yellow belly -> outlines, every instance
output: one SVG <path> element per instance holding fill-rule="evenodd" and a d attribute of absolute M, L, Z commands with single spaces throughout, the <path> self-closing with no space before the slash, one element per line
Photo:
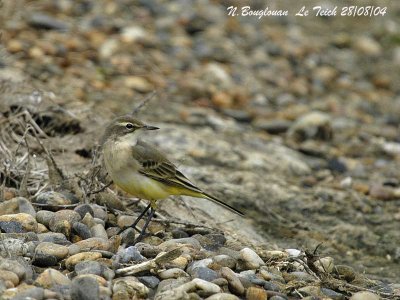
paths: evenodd
<path fill-rule="evenodd" d="M 168 196 L 176 194 L 173 187 L 171 188 L 150 178 L 144 176 L 138 173 L 132 172 L 126 171 L 128 172 L 122 172 L 113 178 L 114 182 L 122 189 L 128 193 L 143 199 L 152 200 L 159 200 L 167 198 Z"/>

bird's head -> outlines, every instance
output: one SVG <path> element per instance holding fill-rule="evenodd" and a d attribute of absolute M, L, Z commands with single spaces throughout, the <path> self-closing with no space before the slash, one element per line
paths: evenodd
<path fill-rule="evenodd" d="M 129 138 L 136 139 L 143 130 L 155 130 L 159 129 L 158 127 L 147 125 L 131 116 L 132 115 L 125 115 L 116 118 L 112 120 L 106 128 L 102 140 L 102 145 L 108 141 L 116 141 L 123 138 Z"/>

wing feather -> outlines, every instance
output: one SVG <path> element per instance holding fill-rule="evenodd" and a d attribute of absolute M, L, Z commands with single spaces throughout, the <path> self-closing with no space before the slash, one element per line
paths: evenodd
<path fill-rule="evenodd" d="M 178 170 L 175 165 L 171 162 L 159 151 L 155 147 L 144 142 L 139 140 L 132 153 L 135 159 L 140 163 L 140 167 L 139 172 L 143 175 L 153 179 L 161 182 L 167 185 L 176 187 L 185 188 L 198 193 L 203 193 L 200 189 L 190 182 L 190 180 Z"/>

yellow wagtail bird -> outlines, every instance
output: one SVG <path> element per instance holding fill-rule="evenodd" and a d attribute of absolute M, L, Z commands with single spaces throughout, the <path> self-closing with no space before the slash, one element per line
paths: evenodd
<path fill-rule="evenodd" d="M 172 195 L 184 195 L 211 200 L 237 214 L 243 216 L 242 212 L 214 197 L 204 192 L 193 184 L 190 180 L 177 169 L 175 165 L 168 160 L 164 154 L 155 147 L 139 139 L 139 135 L 148 130 L 155 130 L 160 128 L 147 125 L 130 115 L 126 115 L 115 118 L 106 128 L 102 141 L 103 157 L 105 165 L 109 175 L 117 186 L 128 193 L 133 195 L 139 198 L 149 200 L 150 203 L 132 225 L 133 229 L 150 208 L 150 213 L 144 225 L 138 238 L 135 243 L 143 237 L 147 227 L 155 211 L 157 201 Z"/>

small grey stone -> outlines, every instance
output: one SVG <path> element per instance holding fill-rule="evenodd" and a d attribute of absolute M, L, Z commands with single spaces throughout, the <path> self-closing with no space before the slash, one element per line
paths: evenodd
<path fill-rule="evenodd" d="M 196 239 L 192 237 L 187 237 L 189 238 L 172 239 L 164 242 L 159 245 L 160 248 L 162 249 L 166 249 L 170 247 L 174 247 L 178 245 L 179 244 L 187 244 L 192 246 L 196 249 L 201 249 L 201 246 L 200 242 Z"/>
<path fill-rule="evenodd" d="M 68 192 L 62 192 L 48 191 L 39 194 L 36 199 L 36 203 L 45 204 L 49 207 L 45 206 L 50 210 L 59 210 L 59 206 L 62 205 L 66 205 L 79 203 L 79 199 L 74 195 Z"/>
<path fill-rule="evenodd" d="M 34 28 L 50 30 L 58 30 L 63 31 L 67 30 L 69 26 L 66 23 L 59 20 L 49 15 L 41 13 L 35 13 L 30 16 L 28 21 L 29 25 L 33 27 Z"/>
<path fill-rule="evenodd" d="M 135 247 L 139 250 L 140 254 L 147 258 L 152 258 L 158 255 L 161 251 L 161 249 L 157 246 L 150 245 L 142 242 L 136 244 Z"/>
<path fill-rule="evenodd" d="M 344 295 L 337 292 L 333 290 L 326 288 L 321 288 L 321 292 L 325 295 L 329 297 L 330 299 L 335 300 L 344 300 L 346 297 Z"/>
<path fill-rule="evenodd" d="M 48 232 L 44 233 L 38 234 L 38 238 L 40 242 L 49 242 L 62 245 L 66 245 L 67 246 L 71 244 L 71 242 L 67 240 L 66 236 L 65 235 L 61 233 L 51 232 Z"/>
<path fill-rule="evenodd" d="M 4 257 L 13 256 L 11 257 L 20 256 L 25 256 L 29 253 L 29 248 L 27 244 L 21 240 L 12 238 L 5 238 L 7 239 L 3 239 L 0 243 L 0 255 Z"/>
<path fill-rule="evenodd" d="M 253 122 L 253 126 L 258 129 L 263 130 L 271 134 L 279 134 L 283 133 L 287 131 L 291 125 L 291 122 L 284 120 L 271 120 L 257 119 Z"/>
<path fill-rule="evenodd" d="M 97 224 L 90 228 L 90 232 L 91 231 L 93 237 L 97 237 L 105 239 L 108 239 L 107 233 L 103 225 L 101 224 Z"/>
<path fill-rule="evenodd" d="M 33 287 L 31 288 L 22 290 L 22 291 L 17 293 L 12 299 L 15 300 L 21 300 L 32 299 L 39 300 L 44 298 L 44 289 L 40 287 Z"/>
<path fill-rule="evenodd" d="M 210 282 L 220 277 L 217 272 L 206 267 L 199 267 L 193 270 L 192 268 L 190 275 L 194 278 L 199 278 Z"/>
<path fill-rule="evenodd" d="M 94 274 L 102 277 L 108 280 L 114 279 L 115 275 L 114 271 L 109 268 L 106 266 L 96 261 L 83 261 L 75 265 L 75 271 L 78 275 L 87 274 Z"/>
<path fill-rule="evenodd" d="M 36 266 L 43 267 L 48 267 L 56 265 L 58 261 L 57 257 L 53 255 L 48 254 L 36 253 L 34 257 L 34 259 L 32 263 Z"/>
<path fill-rule="evenodd" d="M 226 267 L 222 267 L 220 271 L 221 272 L 221 276 L 225 278 L 228 282 L 229 290 L 233 293 L 237 295 L 243 295 L 245 291 L 245 288 L 240 280 L 237 275 L 231 269 Z"/>
<path fill-rule="evenodd" d="M 160 282 L 160 281 L 157 277 L 153 276 L 140 276 L 142 277 L 137 277 L 139 280 L 141 282 L 148 287 L 152 289 L 156 288 Z"/>
<path fill-rule="evenodd" d="M 236 263 L 236 259 L 232 258 L 231 256 L 222 254 L 223 255 L 218 255 L 213 257 L 213 261 L 218 264 L 222 267 L 228 267 L 232 269 L 235 269 Z"/>
<path fill-rule="evenodd" d="M 94 213 L 92 207 L 88 204 L 81 204 L 74 208 L 74 211 L 78 212 L 82 219 L 83 219 L 86 214 L 87 213 L 92 214 L 90 215 L 94 216 Z"/>
<path fill-rule="evenodd" d="M 187 273 L 189 274 L 193 273 L 196 268 L 203 267 L 207 267 L 212 263 L 212 259 L 210 258 L 206 258 L 206 259 L 191 262 L 187 268 Z"/>
<path fill-rule="evenodd" d="M 270 298 L 268 299 L 271 300 L 286 300 L 288 299 L 281 296 L 277 295 L 275 295 Z"/>
<path fill-rule="evenodd" d="M 22 233 L 26 232 L 21 223 L 14 221 L 0 221 L 0 230 L 5 233 Z"/>
<path fill-rule="evenodd" d="M 91 204 L 91 208 L 92 208 L 94 214 L 94 218 L 97 218 L 103 220 L 105 223 L 108 219 L 108 217 L 107 213 L 103 207 L 99 205 L 95 204 Z"/>
<path fill-rule="evenodd" d="M 19 212 L 21 213 L 25 213 L 29 214 L 34 217 L 36 217 L 36 212 L 30 201 L 25 198 L 21 197 L 18 197 L 19 207 Z"/>
<path fill-rule="evenodd" d="M 268 290 L 271 291 L 279 292 L 280 290 L 279 286 L 275 284 L 274 283 L 269 281 L 265 281 L 264 285 L 264 289 L 268 291 Z"/>
<path fill-rule="evenodd" d="M 100 299 L 100 295 L 99 284 L 94 278 L 90 277 L 77 277 L 79 278 L 75 278 L 72 280 L 71 291 L 71 300 L 96 300 Z"/>
<path fill-rule="evenodd" d="M 311 282 L 315 281 L 315 278 L 311 275 L 307 273 L 298 271 L 294 272 L 292 272 L 287 274 L 285 277 L 285 279 L 289 281 L 292 280 L 296 280 L 300 281 Z"/>
<path fill-rule="evenodd" d="M 136 237 L 135 230 L 133 228 L 129 227 L 130 228 L 125 229 L 120 235 L 122 239 L 122 243 L 128 245 L 133 245 L 135 241 L 135 235 Z"/>
<path fill-rule="evenodd" d="M 11 259 L 1 258 L 0 256 L 0 270 L 5 270 L 13 272 L 21 279 L 28 277 L 26 275 L 27 271 L 24 264 L 23 264 L 17 260 Z"/>
<path fill-rule="evenodd" d="M 251 283 L 256 285 L 263 286 L 265 285 L 266 281 L 262 279 L 256 277 L 254 278 L 248 278 Z"/>
<path fill-rule="evenodd" d="M 36 218 L 37 222 L 42 224 L 46 226 L 46 227 L 50 227 L 49 226 L 50 221 L 54 215 L 54 212 L 46 210 L 41 210 L 36 213 Z"/>
<path fill-rule="evenodd" d="M 131 246 L 124 249 L 120 249 L 117 253 L 117 257 L 118 257 L 120 263 L 124 263 L 137 262 L 141 262 L 147 259 L 143 256 L 141 254 L 137 248 L 136 246 Z"/>
<path fill-rule="evenodd" d="M 91 231 L 87 225 L 80 222 L 75 222 L 72 226 L 73 232 L 77 234 L 77 235 L 83 239 L 87 239 L 92 237 L 92 235 Z"/>
<path fill-rule="evenodd" d="M 185 238 L 189 237 L 189 235 L 184 231 L 179 229 L 175 229 L 171 231 L 172 235 L 174 239 Z"/>

